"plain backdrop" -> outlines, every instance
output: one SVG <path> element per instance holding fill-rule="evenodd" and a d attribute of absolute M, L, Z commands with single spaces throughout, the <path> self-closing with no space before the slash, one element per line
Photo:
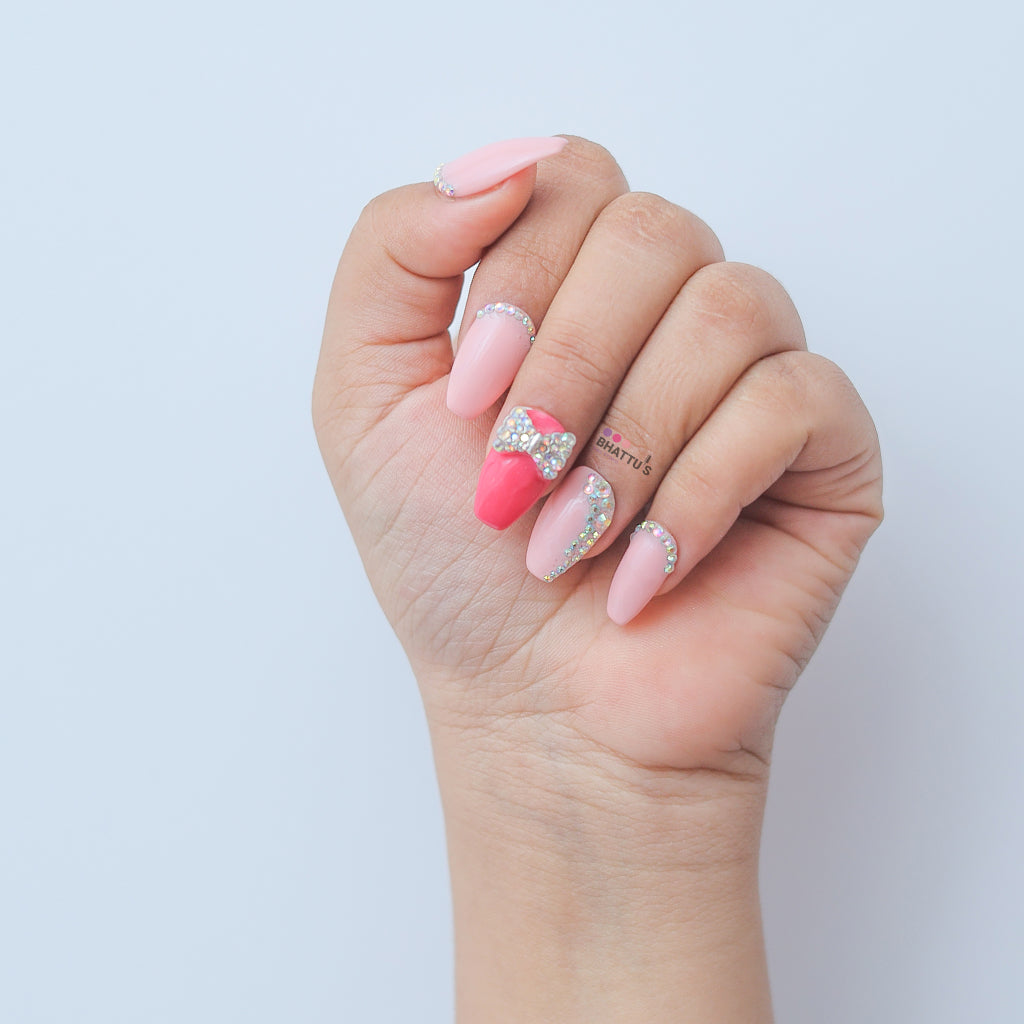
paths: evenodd
<path fill-rule="evenodd" d="M 405 659 L 376 606 L 320 463 L 309 418 L 310 387 L 330 278 L 351 224 L 373 193 L 430 175 L 437 163 L 499 138 L 569 132 L 599 140 L 617 156 L 632 184 L 691 207 L 717 230 L 730 257 L 766 266 L 791 290 L 813 346 L 845 367 L 877 419 L 886 462 L 888 521 L 871 544 L 830 632 L 781 717 L 764 841 L 764 906 L 778 1020 L 795 1024 L 1018 1022 L 1024 1018 L 1019 966 L 1024 954 L 1021 617 L 1022 262 L 1022 7 L 1017 3 L 539 3 L 96 3 L 5 7 L 0 33 L 0 1009 L 3 1024 L 447 1022 L 452 1014 L 449 904 L 441 818 L 422 712 Z"/>

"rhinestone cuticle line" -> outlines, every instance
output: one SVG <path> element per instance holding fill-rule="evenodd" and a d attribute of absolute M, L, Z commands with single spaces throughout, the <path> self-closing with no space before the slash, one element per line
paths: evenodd
<path fill-rule="evenodd" d="M 518 306 L 508 302 L 489 303 L 476 312 L 476 316 L 478 320 L 491 315 L 507 315 L 512 317 L 526 329 L 531 347 L 536 339 L 536 331 L 532 320 L 528 314 Z"/>
<path fill-rule="evenodd" d="M 438 165 L 434 173 L 433 181 L 436 189 L 442 194 L 449 198 L 455 198 L 455 189 L 445 179 L 443 175 L 444 163 Z"/>
<path fill-rule="evenodd" d="M 670 574 L 674 571 L 678 557 L 678 549 L 675 539 L 669 531 L 656 521 L 646 520 L 638 525 L 633 532 L 633 536 L 642 531 L 648 533 L 660 541 L 666 550 L 666 560 L 665 575 Z"/>
<path fill-rule="evenodd" d="M 601 475 L 591 471 L 587 477 L 583 492 L 588 501 L 588 512 L 584 528 L 564 551 L 564 560 L 554 569 L 542 578 L 548 582 L 555 580 L 583 558 L 594 546 L 610 525 L 615 506 L 615 501 L 611 486 Z"/>

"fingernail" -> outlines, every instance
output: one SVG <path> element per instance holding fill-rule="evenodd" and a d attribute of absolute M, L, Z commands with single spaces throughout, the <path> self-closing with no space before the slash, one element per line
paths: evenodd
<path fill-rule="evenodd" d="M 502 530 L 508 527 L 538 500 L 551 480 L 555 479 L 569 459 L 576 440 L 575 435 L 564 431 L 557 419 L 540 410 L 515 406 L 499 427 L 496 437 L 482 467 L 476 494 L 474 510 L 478 519 L 496 529 Z"/>
<path fill-rule="evenodd" d="M 661 588 L 666 575 L 674 571 L 678 553 L 675 539 L 664 527 L 653 521 L 644 521 L 633 531 L 629 546 L 618 567 L 610 585 L 607 606 L 608 616 L 619 625 L 625 625 L 642 610 Z"/>
<path fill-rule="evenodd" d="M 485 191 L 499 184 L 516 173 L 547 157 L 558 154 L 568 141 L 560 137 L 533 137 L 503 141 L 485 146 L 448 163 L 440 164 L 434 174 L 434 184 L 440 193 L 450 198 L 471 196 Z"/>
<path fill-rule="evenodd" d="M 545 581 L 552 581 L 578 562 L 596 543 L 611 523 L 615 504 L 611 486 L 602 476 L 585 465 L 572 470 L 544 504 L 531 536 L 526 557 L 527 567 L 531 573 Z"/>
<path fill-rule="evenodd" d="M 447 406 L 454 414 L 467 419 L 474 418 L 492 405 L 510 385 L 535 339 L 535 330 L 531 319 L 524 311 L 510 303 L 499 302 L 489 304 L 477 312 L 476 319 L 467 331 L 459 348 L 450 374 L 447 395 Z"/>

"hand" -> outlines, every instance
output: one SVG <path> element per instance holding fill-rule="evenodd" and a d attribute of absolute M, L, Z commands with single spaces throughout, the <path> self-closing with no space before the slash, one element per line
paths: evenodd
<path fill-rule="evenodd" d="M 601 835 L 593 860 L 604 877 L 615 863 L 661 878 L 667 865 L 729 865 L 715 904 L 731 884 L 746 915 L 756 914 L 756 849 L 774 724 L 783 699 L 814 650 L 881 512 L 879 452 L 871 420 L 848 380 L 834 364 L 807 352 L 798 315 L 781 285 L 760 269 L 725 262 L 715 234 L 695 216 L 653 195 L 630 193 L 616 164 L 602 148 L 574 138 L 535 167 L 528 146 L 467 158 L 445 169 L 462 186 L 451 199 L 427 183 L 394 190 L 369 203 L 345 248 L 331 298 L 314 395 L 314 415 L 324 459 L 378 597 L 407 652 L 424 694 L 449 828 L 459 934 L 460 888 L 474 893 L 463 932 L 490 937 L 469 956 L 459 1002 L 472 1016 L 505 970 L 490 916 L 501 913 L 499 892 L 490 910 L 480 910 L 483 864 L 496 864 L 511 843 L 551 864 L 579 863 L 580 836 Z M 532 502 L 546 486 L 526 455 L 491 453 L 477 494 L 481 466 L 504 416 L 526 407 L 540 433 L 576 435 L 570 461 L 553 482 L 537 536 Z M 614 491 L 614 515 L 582 558 L 548 583 L 527 572 L 554 572 L 559 532 L 590 507 L 580 488 L 591 472 Z M 476 263 L 459 345 L 486 305 L 505 301 L 528 313 L 538 328 L 532 349 L 517 317 L 478 327 L 448 389 L 453 357 L 448 333 L 467 269 Z M 588 903 L 596 944 L 609 908 Z M 664 531 L 630 531 L 643 512 Z M 503 842 L 481 841 L 479 822 L 489 821 Z M 569 807 L 573 834 L 560 834 Z M 564 887 L 580 881 L 570 865 Z"/>

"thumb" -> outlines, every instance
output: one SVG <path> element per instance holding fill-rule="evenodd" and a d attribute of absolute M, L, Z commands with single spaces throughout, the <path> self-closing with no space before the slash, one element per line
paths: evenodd
<path fill-rule="evenodd" d="M 314 389 L 314 419 L 322 441 L 342 435 L 351 441 L 367 434 L 409 392 L 442 378 L 451 369 L 452 349 L 448 331 L 460 297 L 464 272 L 478 262 L 486 249 L 504 233 L 528 204 L 536 181 L 536 161 L 559 152 L 567 140 L 555 137 L 522 139 L 493 144 L 439 168 L 433 185 L 425 183 L 402 187 L 377 197 L 365 207 L 342 254 L 332 290 Z"/>

